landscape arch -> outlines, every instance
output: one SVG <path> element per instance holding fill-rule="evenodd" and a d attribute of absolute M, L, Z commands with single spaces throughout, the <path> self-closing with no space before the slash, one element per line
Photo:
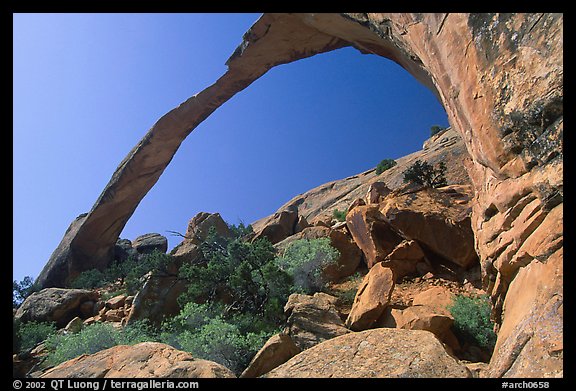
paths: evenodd
<path fill-rule="evenodd" d="M 228 69 L 215 83 L 187 100 L 160 118 L 120 164 L 90 211 L 78 217 L 70 226 L 37 280 L 39 287 L 62 286 L 83 270 L 106 267 L 112 259 L 115 242 L 139 203 L 157 181 L 185 138 L 216 109 L 275 66 L 347 46 L 393 60 L 435 93 L 445 108 L 451 126 L 461 134 L 473 162 L 467 168 L 475 190 L 472 221 L 485 287 L 492 297 L 494 319 L 499 327 L 498 342 L 491 363 L 491 374 L 495 376 L 527 372 L 524 363 L 533 360 L 535 354 L 543 359 L 542 371 L 557 367 L 558 351 L 550 348 L 550 337 L 560 345 L 562 340 L 563 180 L 562 142 L 563 122 L 563 14 L 265 14 L 244 34 L 242 42 L 227 62 Z M 554 320 L 546 328 L 537 323 L 542 314 Z M 525 287 L 532 289 L 527 296 Z"/>

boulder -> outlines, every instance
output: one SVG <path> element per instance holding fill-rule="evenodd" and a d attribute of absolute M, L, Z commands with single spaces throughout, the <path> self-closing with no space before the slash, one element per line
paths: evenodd
<path fill-rule="evenodd" d="M 456 203 L 453 198 L 445 194 L 441 190 L 423 187 L 409 192 L 397 191 L 391 194 L 380 203 L 380 211 L 384 217 L 394 229 L 400 232 L 407 238 L 415 240 L 420 244 L 449 261 L 468 269 L 479 262 L 474 245 L 474 236 L 470 221 L 470 208 L 466 205 Z"/>
<path fill-rule="evenodd" d="M 110 309 L 117 309 L 124 306 L 126 299 L 127 295 L 118 295 L 106 301 L 105 306 Z"/>
<path fill-rule="evenodd" d="M 132 242 L 128 239 L 118 239 L 114 247 L 114 260 L 121 262 L 127 260 L 131 256 L 136 256 L 137 252 L 132 246 Z"/>
<path fill-rule="evenodd" d="M 79 317 L 75 317 L 65 326 L 64 331 L 67 333 L 77 333 L 82 330 L 83 324 L 83 320 Z"/>
<path fill-rule="evenodd" d="M 336 281 L 344 277 L 350 276 L 355 272 L 361 261 L 362 257 L 362 252 L 345 230 L 338 229 L 334 229 L 327 227 L 315 226 L 306 228 L 301 232 L 291 236 L 276 244 L 275 247 L 281 251 L 283 251 L 292 243 L 297 240 L 304 239 L 316 239 L 326 237 L 330 238 L 330 242 L 331 246 L 337 249 L 340 255 L 334 264 L 326 267 L 323 272 L 327 280 L 332 281 Z"/>
<path fill-rule="evenodd" d="M 175 268 L 173 271 L 176 275 L 178 267 L 184 263 L 197 264 L 204 261 L 204 256 L 200 248 L 200 246 L 206 239 L 211 228 L 215 229 L 217 234 L 224 237 L 230 237 L 232 234 L 228 226 L 219 213 L 214 213 L 200 212 L 189 221 L 186 233 L 182 242 L 173 248 L 170 253 L 175 261 Z"/>
<path fill-rule="evenodd" d="M 351 333 L 326 341 L 298 354 L 283 364 L 264 375 L 265 378 L 424 378 L 462 378 L 471 377 L 470 371 L 456 359 L 449 355 L 435 336 L 428 331 L 379 328 L 355 333 Z"/>
<path fill-rule="evenodd" d="M 369 187 L 365 198 L 366 198 L 368 204 L 379 204 L 380 200 L 387 196 L 392 190 L 383 182 L 373 182 Z"/>
<path fill-rule="evenodd" d="M 403 240 L 400 244 L 395 247 L 382 263 L 393 270 L 396 281 L 398 281 L 405 276 L 414 274 L 418 272 L 418 264 L 421 263 L 427 264 L 427 260 L 423 251 L 418 243 L 413 240 Z"/>
<path fill-rule="evenodd" d="M 348 229 L 357 245 L 362 251 L 365 257 L 366 262 L 369 268 L 382 261 L 401 243 L 403 239 L 389 224 L 379 210 L 378 205 L 367 205 L 356 207 L 349 212 L 346 217 L 346 221 Z"/>
<path fill-rule="evenodd" d="M 270 338 L 260 350 L 259 350 L 251 361 L 249 365 L 242 373 L 240 377 L 243 378 L 256 378 L 266 373 L 284 363 L 301 351 L 293 342 L 289 335 L 283 334 L 276 334 Z"/>
<path fill-rule="evenodd" d="M 199 245 L 206 240 L 207 237 L 211 228 L 215 229 L 217 234 L 224 237 L 231 237 L 231 232 L 228 226 L 219 213 L 200 212 L 190 220 L 187 229 L 185 236 L 185 240 L 189 241 L 194 244 Z"/>
<path fill-rule="evenodd" d="M 96 302 L 90 300 L 82 303 L 79 308 L 81 316 L 82 319 L 86 319 L 95 315 L 97 312 L 95 309 Z"/>
<path fill-rule="evenodd" d="M 345 326 L 336 309 L 337 298 L 333 296 L 323 293 L 316 293 L 312 296 L 300 294 L 291 294 L 284 308 L 285 314 L 287 318 L 287 333 L 291 338 L 295 345 L 301 350 L 307 349 L 323 341 L 348 333 L 349 331 Z"/>
<path fill-rule="evenodd" d="M 89 355 L 83 355 L 60 364 L 41 375 L 41 378 L 234 378 L 235 376 L 230 370 L 223 366 L 214 362 L 194 358 L 191 354 L 176 349 L 168 345 L 154 342 L 144 342 L 132 346 L 120 345 Z"/>
<path fill-rule="evenodd" d="M 349 212 L 356 207 L 366 205 L 366 203 L 363 198 L 356 198 L 349 206 L 347 210 L 347 212 Z"/>
<path fill-rule="evenodd" d="M 442 341 L 444 341 L 444 337 L 451 333 L 451 329 L 454 320 L 452 316 L 437 312 L 431 307 L 423 305 L 417 305 L 415 306 L 411 306 L 399 312 L 397 316 L 395 316 L 396 328 L 412 330 L 424 330 L 432 332 L 435 335 Z M 452 337 L 451 335 L 446 339 L 452 342 Z"/>
<path fill-rule="evenodd" d="M 159 325 L 167 317 L 178 315 L 180 308 L 177 299 L 187 288 L 185 282 L 180 279 L 176 276 L 167 275 L 163 275 L 159 273 L 150 273 L 147 277 L 146 281 L 141 289 L 135 296 L 132 304 L 132 308 L 127 321 L 128 324 L 137 320 L 141 320 L 146 319 L 155 324 Z"/>
<path fill-rule="evenodd" d="M 149 254 L 156 250 L 162 253 L 166 253 L 168 246 L 168 242 L 166 237 L 157 233 L 149 233 L 137 237 L 132 243 L 132 247 L 135 249 L 138 254 Z"/>
<path fill-rule="evenodd" d="M 452 303 L 454 294 L 447 287 L 441 286 L 434 286 L 419 293 L 413 296 L 412 306 L 427 306 L 432 308 L 439 313 L 450 316 L 450 312 L 448 308 Z"/>
<path fill-rule="evenodd" d="M 255 233 L 254 240 L 261 238 L 267 238 L 270 242 L 274 244 L 279 242 L 294 234 L 296 230 L 296 225 L 299 218 L 297 208 L 291 208 L 276 213 L 270 217 L 257 228 L 255 228 Z"/>
<path fill-rule="evenodd" d="M 310 224 L 304 216 L 300 216 L 299 215 L 298 220 L 295 226 L 294 231 L 296 233 L 302 232 L 305 229 L 311 226 Z"/>
<path fill-rule="evenodd" d="M 384 267 L 380 262 L 372 267 L 361 283 L 359 287 L 349 314 L 346 320 L 346 326 L 354 331 L 358 331 L 365 330 L 374 326 L 390 302 L 391 295 L 395 285 L 393 272 L 390 268 Z"/>
<path fill-rule="evenodd" d="M 98 293 L 90 290 L 77 289 L 47 288 L 38 292 L 32 293 L 21 305 L 18 309 L 15 315 L 15 319 L 25 322 L 31 321 L 40 322 L 55 322 L 58 328 L 65 327 L 71 320 L 77 316 L 82 316 L 82 312 L 80 309 L 84 303 L 90 301 L 94 302 L 98 300 Z"/>

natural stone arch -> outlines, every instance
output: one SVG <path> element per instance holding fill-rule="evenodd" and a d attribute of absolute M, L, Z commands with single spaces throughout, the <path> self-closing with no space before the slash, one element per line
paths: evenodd
<path fill-rule="evenodd" d="M 537 374 L 556 373 L 561 341 L 563 190 L 562 134 L 563 128 L 563 16 L 559 14 L 264 14 L 243 37 L 243 41 L 228 61 L 228 70 L 215 83 L 160 118 L 122 162 L 89 213 L 81 216 L 73 222 L 37 280 L 41 287 L 58 286 L 82 270 L 105 267 L 110 260 L 116 239 L 141 200 L 156 182 L 187 135 L 222 104 L 275 66 L 346 46 L 353 46 L 362 52 L 376 54 L 395 61 L 435 93 L 446 109 L 450 123 L 463 137 L 472 160 L 468 170 L 476 191 L 472 220 L 486 288 L 492 296 L 495 319 L 501 328 L 490 374 L 522 376 L 529 370 L 521 363 L 529 362 L 534 354 L 539 354 L 545 362 Z M 535 293 L 528 299 L 518 300 L 519 281 L 530 282 Z M 544 331 L 537 327 L 537 320 L 545 311 L 554 323 Z M 535 274 L 549 275 L 549 281 L 539 282 Z M 560 306 L 549 307 L 552 298 Z"/>

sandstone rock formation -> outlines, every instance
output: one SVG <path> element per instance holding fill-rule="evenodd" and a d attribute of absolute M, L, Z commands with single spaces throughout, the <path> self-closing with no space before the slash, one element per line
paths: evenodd
<path fill-rule="evenodd" d="M 146 319 L 155 324 L 160 324 L 166 317 L 175 316 L 180 311 L 180 307 L 177 301 L 178 297 L 186 290 L 186 284 L 176 276 L 156 273 L 150 273 L 147 277 L 146 281 L 143 286 L 136 295 L 127 322 L 130 323 L 139 320 Z"/>
<path fill-rule="evenodd" d="M 357 331 L 365 330 L 372 327 L 381 316 L 389 303 L 395 280 L 393 272 L 390 268 L 385 267 L 382 263 L 378 263 L 370 269 L 369 273 L 365 277 L 358 289 L 350 312 L 346 320 L 346 326 L 352 330 Z"/>
<path fill-rule="evenodd" d="M 382 261 L 401 243 L 404 238 L 392 227 L 380 212 L 378 205 L 367 205 L 365 206 L 359 206 L 351 210 L 346 217 L 346 224 L 354 240 L 365 256 L 366 263 L 369 268 Z"/>
<path fill-rule="evenodd" d="M 466 367 L 448 354 L 442 345 L 432 333 L 426 331 L 380 328 L 360 332 L 347 334 L 324 342 L 295 356 L 284 364 L 272 370 L 262 377 L 271 378 L 281 377 L 294 378 L 411 378 L 417 377 L 426 378 L 438 377 L 443 378 L 471 377 L 470 373 Z"/>
<path fill-rule="evenodd" d="M 391 268 L 394 272 L 394 276 L 396 280 L 408 275 L 415 274 L 418 270 L 418 266 L 422 264 L 428 267 L 428 262 L 422 249 L 416 240 L 404 240 L 394 248 L 390 254 L 382 261 L 383 265 Z"/>
<path fill-rule="evenodd" d="M 32 294 L 24 301 L 18 309 L 15 315 L 15 319 L 25 322 L 31 321 L 40 322 L 55 322 L 58 328 L 65 327 L 75 316 L 83 316 L 80 309 L 82 305 L 87 302 L 94 302 L 98 300 L 98 295 L 95 291 L 75 289 L 47 288 Z"/>
<path fill-rule="evenodd" d="M 405 237 L 416 240 L 420 244 L 448 260 L 466 268 L 471 267 L 479 261 L 475 251 L 473 234 L 470 223 L 470 209 L 468 204 L 454 202 L 454 189 L 450 188 L 450 195 L 443 194 L 442 189 L 420 188 L 414 191 L 410 190 L 406 191 L 399 190 L 387 196 L 379 205 L 379 211 L 391 226 Z"/>
<path fill-rule="evenodd" d="M 270 242 L 274 244 L 279 242 L 296 233 L 296 226 L 299 221 L 298 211 L 293 208 L 290 208 L 276 213 L 268 218 L 265 222 L 253 229 L 255 233 L 254 240 L 261 238 L 267 238 Z"/>
<path fill-rule="evenodd" d="M 157 233 L 148 233 L 150 234 L 145 234 L 138 237 L 132 242 L 132 247 L 140 254 L 148 254 L 156 250 L 165 253 L 168 247 L 168 243 L 167 238 Z"/>
<path fill-rule="evenodd" d="M 291 338 L 295 345 L 302 351 L 326 340 L 348 333 L 349 331 L 345 326 L 338 313 L 336 307 L 337 298 L 324 293 L 316 293 L 312 296 L 300 294 L 291 294 L 284 308 L 285 314 L 287 318 L 287 328 L 286 332 Z"/>
<path fill-rule="evenodd" d="M 196 359 L 188 353 L 177 350 L 168 345 L 152 342 L 145 342 L 133 346 L 119 345 L 91 355 L 83 355 L 63 363 L 45 372 L 41 377 L 46 378 L 234 378 L 235 376 L 230 370 L 219 364 L 206 360 Z"/>
<path fill-rule="evenodd" d="M 346 46 L 353 46 L 362 52 L 383 56 L 396 62 L 435 93 L 446 109 L 451 126 L 461 135 L 470 157 L 466 166 L 475 191 L 471 217 L 476 249 L 482 264 L 485 284 L 492 297 L 494 318 L 504 332 L 499 334 L 498 345 L 511 347 L 495 351 L 489 372 L 499 376 L 521 376 L 532 372 L 522 364 L 538 356 L 539 366 L 546 369 L 546 377 L 562 374 L 563 349 L 543 349 L 539 341 L 561 339 L 563 313 L 562 268 L 563 224 L 563 15 L 554 13 L 480 14 L 321 13 L 317 14 L 264 14 L 243 37 L 243 41 L 228 61 L 226 73 L 212 85 L 163 116 L 124 159 L 89 213 L 81 215 L 72 223 L 37 280 L 41 287 L 62 286 L 72 277 L 84 270 L 105 267 L 111 260 L 118 235 L 141 200 L 158 179 L 185 137 L 217 108 L 274 66 Z M 529 310 L 507 299 L 508 291 L 522 290 L 515 281 L 537 282 L 538 272 L 551 280 L 540 283 L 542 294 L 535 297 Z M 546 319 L 546 326 L 534 328 L 529 336 L 513 331 L 539 318 Z M 299 213 L 313 223 L 309 215 L 299 209 Z M 291 202 L 299 205 L 303 200 L 299 197 Z M 325 204 L 334 205 L 334 198 Z"/>
<path fill-rule="evenodd" d="M 217 234 L 224 237 L 231 237 L 230 229 L 219 213 L 214 213 L 200 212 L 189 221 L 186 233 L 182 242 L 173 248 L 170 253 L 178 265 L 185 263 L 197 263 L 203 260 L 203 255 L 199 247 L 206 239 L 211 228 L 215 229 Z"/>
<path fill-rule="evenodd" d="M 240 377 L 243 378 L 254 378 L 259 377 L 264 374 L 284 363 L 300 352 L 300 349 L 297 347 L 289 336 L 285 334 L 276 334 L 270 338 L 258 352 L 251 361 L 249 365 L 242 373 Z"/>

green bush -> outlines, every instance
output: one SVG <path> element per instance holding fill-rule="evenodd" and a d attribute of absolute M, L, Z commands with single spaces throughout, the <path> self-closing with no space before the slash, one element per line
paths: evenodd
<path fill-rule="evenodd" d="M 447 129 L 448 128 L 437 125 L 432 125 L 430 129 L 430 135 L 431 137 Z"/>
<path fill-rule="evenodd" d="M 53 335 L 48 339 L 46 344 L 50 352 L 47 357 L 46 362 L 50 365 L 56 365 L 84 354 L 92 354 L 111 347 L 117 345 L 117 334 L 120 332 L 114 328 L 111 324 L 103 323 L 95 323 L 84 328 L 79 332 L 75 334 L 67 334 L 63 335 L 59 334 Z"/>
<path fill-rule="evenodd" d="M 254 355 L 263 345 L 270 336 L 278 332 L 278 328 L 271 325 L 258 318 L 248 314 L 227 314 L 224 305 L 220 304 L 209 305 L 205 304 L 187 303 L 178 315 L 171 319 L 164 322 L 162 326 L 161 341 L 181 350 L 189 352 L 195 357 L 217 362 L 240 374 L 247 366 Z"/>
<path fill-rule="evenodd" d="M 102 287 L 116 281 L 120 281 L 128 295 L 133 295 L 143 286 L 142 277 L 151 271 L 165 273 L 167 267 L 172 260 L 171 256 L 155 249 L 152 253 L 139 256 L 130 255 L 126 260 L 113 263 L 110 267 L 103 271 L 95 269 L 88 270 L 81 273 L 70 283 L 71 288 L 86 289 L 92 289 Z"/>
<path fill-rule="evenodd" d="M 282 316 L 282 305 L 286 301 L 291 282 L 289 276 L 278 267 L 274 261 L 275 257 L 275 249 L 269 241 L 262 239 L 251 242 L 245 242 L 239 238 L 233 239 L 220 237 L 214 230 L 210 230 L 208 237 L 201 247 L 203 253 L 207 261 L 206 265 L 186 264 L 180 268 L 179 276 L 188 282 L 188 290 L 179 298 L 179 302 L 182 307 L 189 302 L 201 302 L 211 304 L 227 301 L 227 311 L 237 313 L 248 313 L 264 317 L 273 322 L 277 322 Z"/>
<path fill-rule="evenodd" d="M 93 269 L 82 272 L 70 283 L 70 288 L 83 289 L 92 289 L 104 286 L 105 285 L 110 282 L 107 277 L 104 273 L 96 269 Z"/>
<path fill-rule="evenodd" d="M 456 295 L 452 304 L 448 308 L 454 318 L 454 328 L 457 334 L 480 347 L 492 351 L 496 341 L 496 336 L 493 330 L 493 324 L 490 320 L 490 316 L 491 308 L 489 300 L 486 295 L 471 297 Z"/>
<path fill-rule="evenodd" d="M 18 282 L 15 280 L 13 280 L 13 308 L 17 308 L 30 294 L 39 290 L 39 287 L 34 283 L 34 279 L 29 276 L 25 276 L 22 280 Z"/>
<path fill-rule="evenodd" d="M 250 225 L 245 226 L 243 222 L 241 222 L 237 225 L 233 224 L 227 224 L 232 234 L 233 238 L 243 238 L 253 233 L 253 227 Z"/>
<path fill-rule="evenodd" d="M 222 364 L 236 373 L 239 374 L 245 369 L 256 352 L 260 349 L 271 334 L 265 332 L 255 333 L 251 332 L 247 333 L 242 333 L 237 325 L 225 320 L 221 315 L 213 318 L 206 318 L 201 327 L 191 328 L 171 335 L 169 341 L 177 348 L 189 352 L 195 357 L 213 361 Z"/>
<path fill-rule="evenodd" d="M 445 177 L 446 166 L 444 162 L 440 162 L 438 168 L 434 168 L 429 163 L 418 160 L 404 172 L 403 180 L 405 183 L 410 182 L 434 188 L 445 186 L 447 185 L 447 181 Z"/>
<path fill-rule="evenodd" d="M 393 159 L 383 159 L 376 167 L 376 175 L 380 175 L 383 172 L 395 166 L 398 163 Z"/>
<path fill-rule="evenodd" d="M 50 322 L 36 322 L 32 321 L 26 323 L 20 324 L 17 332 L 20 343 L 19 350 L 25 351 L 33 348 L 41 342 L 45 341 L 48 337 L 56 332 L 56 327 L 54 323 Z"/>
<path fill-rule="evenodd" d="M 287 248 L 283 256 L 279 257 L 277 261 L 281 269 L 287 272 L 292 278 L 294 282 L 294 291 L 309 294 L 320 291 L 325 290 L 327 282 L 323 275 L 323 270 L 328 266 L 336 263 L 339 256 L 339 251 L 331 246 L 329 238 L 321 238 L 317 239 L 303 239 L 292 242 Z"/>
<path fill-rule="evenodd" d="M 84 327 L 80 332 L 73 334 L 53 334 L 47 339 L 46 344 L 50 352 L 47 357 L 46 362 L 50 365 L 56 365 L 84 354 L 93 354 L 117 345 L 133 345 L 141 342 L 152 341 L 157 341 L 158 339 L 151 327 L 144 323 L 137 322 L 120 330 L 108 323 L 102 323 L 98 322 Z"/>
<path fill-rule="evenodd" d="M 344 222 L 346 220 L 346 216 L 347 212 L 345 210 L 341 211 L 337 210 L 339 209 L 334 209 L 333 214 L 333 216 L 336 220 L 340 222 Z"/>

